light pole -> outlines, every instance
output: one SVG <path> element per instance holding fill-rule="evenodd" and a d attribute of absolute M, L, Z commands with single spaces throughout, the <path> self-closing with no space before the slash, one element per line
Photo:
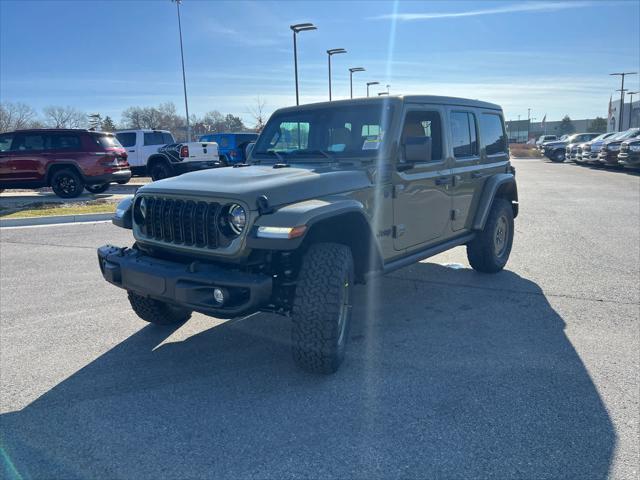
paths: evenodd
<path fill-rule="evenodd" d="M 624 79 L 626 75 L 633 75 L 638 73 L 636 72 L 621 72 L 617 73 L 611 73 L 610 76 L 621 76 L 621 89 L 619 90 L 621 93 L 620 101 L 620 105 L 619 124 L 618 125 L 619 131 L 622 131 L 623 112 L 624 108 Z"/>
<path fill-rule="evenodd" d="M 369 97 L 369 89 L 371 85 L 377 85 L 381 82 L 375 81 L 373 82 L 368 82 L 366 83 L 367 89 L 367 97 Z"/>
<path fill-rule="evenodd" d="M 633 104 L 633 96 L 639 94 L 640 92 L 640 91 L 637 91 L 633 92 L 628 92 L 628 94 L 630 98 L 630 103 L 629 122 L 629 128 L 632 128 L 632 124 Z"/>
<path fill-rule="evenodd" d="M 390 85 L 388 84 L 386 85 L 387 91 L 386 93 L 389 94 L 390 92 Z"/>
<path fill-rule="evenodd" d="M 182 0 L 173 0 L 176 4 L 177 8 L 177 12 L 179 31 L 180 46 L 181 56 L 182 70 L 183 82 L 185 105 L 186 117 L 186 121 L 187 135 L 188 141 L 191 141 L 191 130 L 189 120 L 189 115 L 187 98 L 186 77 L 185 73 L 184 60 L 183 45 L 181 28 L 180 7 Z"/>
<path fill-rule="evenodd" d="M 296 105 L 299 105 L 299 96 L 298 79 L 297 56 L 297 33 L 304 31 L 317 30 L 317 27 L 310 23 L 302 23 L 300 24 L 291 25 L 290 28 L 293 33 L 294 61 L 295 80 L 296 100 Z"/>
<path fill-rule="evenodd" d="M 531 109 L 532 108 L 528 108 L 528 116 L 527 133 L 527 137 L 526 141 L 528 142 L 529 141 L 530 129 L 531 115 L 530 117 Z"/>
<path fill-rule="evenodd" d="M 349 68 L 350 76 L 350 98 L 353 98 L 353 73 L 356 72 L 360 72 L 365 71 L 365 68 L 361 67 L 351 67 L 353 68 Z"/>
<path fill-rule="evenodd" d="M 335 49 L 330 49 L 326 51 L 328 55 L 328 66 L 329 88 L 329 101 L 333 100 L 332 99 L 332 95 L 331 74 L 331 57 L 336 54 L 343 54 L 348 52 L 343 48 L 333 48 Z"/>

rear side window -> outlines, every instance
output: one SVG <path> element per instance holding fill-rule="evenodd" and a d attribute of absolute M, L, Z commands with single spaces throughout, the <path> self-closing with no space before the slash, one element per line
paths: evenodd
<path fill-rule="evenodd" d="M 116 136 L 108 134 L 104 134 L 102 135 L 96 135 L 94 136 L 96 143 L 106 149 L 109 148 L 122 148 L 121 144 L 116 137 Z"/>
<path fill-rule="evenodd" d="M 168 143 L 174 143 L 173 139 L 170 134 L 165 133 L 161 132 L 152 132 L 148 133 L 144 133 L 144 146 L 159 145 L 164 145 Z M 165 141 L 168 139 L 170 141 Z"/>
<path fill-rule="evenodd" d="M 451 129 L 453 141 L 453 146 L 454 156 L 458 158 L 470 157 L 478 154 L 475 119 L 475 115 L 470 112 L 452 112 L 451 117 Z"/>
<path fill-rule="evenodd" d="M 40 151 L 45 149 L 45 136 L 42 134 L 22 134 L 16 136 L 11 150 L 22 151 Z"/>
<path fill-rule="evenodd" d="M 50 140 L 50 148 L 55 150 L 78 151 L 82 149 L 81 146 L 81 140 L 78 135 L 70 134 L 53 134 L 49 136 Z"/>
<path fill-rule="evenodd" d="M 507 145 L 506 136 L 503 127 L 502 119 L 499 115 L 483 113 L 481 116 L 481 136 L 482 142 L 485 147 L 487 155 L 493 155 L 507 152 Z"/>
<path fill-rule="evenodd" d="M 132 147 L 136 145 L 136 133 L 134 132 L 125 132 L 123 133 L 117 133 L 116 136 L 118 140 L 123 147 Z"/>
<path fill-rule="evenodd" d="M 0 135 L 0 152 L 9 151 L 11 148 L 11 146 L 14 136 L 13 134 L 7 134 L 3 135 Z"/>

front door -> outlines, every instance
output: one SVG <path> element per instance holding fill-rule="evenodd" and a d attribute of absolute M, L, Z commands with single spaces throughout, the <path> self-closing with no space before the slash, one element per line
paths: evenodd
<path fill-rule="evenodd" d="M 20 182 L 26 182 L 41 181 L 43 178 L 43 169 L 42 167 L 45 163 L 45 156 L 48 152 L 49 147 L 46 143 L 47 139 L 43 133 L 35 132 L 16 133 L 13 141 L 7 166 L 9 173 L 9 177 L 11 181 Z"/>
<path fill-rule="evenodd" d="M 443 127 L 444 110 L 434 106 L 410 106 L 405 113 L 400 141 L 401 147 L 394 177 L 394 223 L 393 232 L 395 250 L 418 249 L 436 241 L 447 235 L 450 227 L 451 198 L 450 189 L 452 181 L 451 170 L 447 164 Z M 402 145 L 407 137 L 431 137 L 431 158 L 426 158 L 421 162 L 406 164 Z"/>

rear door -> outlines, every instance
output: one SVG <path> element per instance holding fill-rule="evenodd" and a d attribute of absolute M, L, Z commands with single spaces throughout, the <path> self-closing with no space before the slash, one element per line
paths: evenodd
<path fill-rule="evenodd" d="M 175 141 L 171 135 L 168 132 L 155 131 L 151 132 L 144 132 L 143 136 L 142 151 L 142 162 L 146 164 L 147 159 L 158 151 L 159 148 L 170 143 L 175 143 Z"/>
<path fill-rule="evenodd" d="M 142 144 L 142 136 L 141 132 L 120 132 L 116 133 L 116 137 L 120 143 L 125 149 L 128 156 L 127 160 L 132 167 L 140 167 L 145 165 L 145 162 L 141 160 L 141 149 L 139 148 Z"/>
<path fill-rule="evenodd" d="M 452 181 L 451 170 L 447 163 L 445 138 L 443 131 L 445 112 L 441 107 L 429 105 L 409 105 L 405 110 L 401 138 L 401 145 L 407 137 L 426 136 L 432 139 L 432 154 L 430 159 L 410 165 L 403 164 L 403 155 L 401 147 L 400 157 L 393 176 L 394 188 L 394 224 L 393 231 L 395 250 L 416 250 L 447 237 L 449 232 L 451 204 L 450 187 Z"/>
<path fill-rule="evenodd" d="M 448 109 L 452 151 L 450 153 L 450 161 L 452 166 L 453 182 L 451 186 L 452 201 L 451 224 L 452 231 L 457 231 L 464 228 L 470 213 L 474 194 L 478 188 L 482 175 L 479 168 L 480 158 L 478 136 L 477 117 L 474 111 L 470 109 L 452 107 Z"/>

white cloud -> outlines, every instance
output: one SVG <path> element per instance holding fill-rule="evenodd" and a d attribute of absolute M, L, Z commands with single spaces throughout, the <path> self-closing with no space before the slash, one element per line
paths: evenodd
<path fill-rule="evenodd" d="M 529 3 L 525 2 L 518 4 L 509 4 L 504 6 L 484 9 L 455 12 L 411 13 L 398 13 L 386 14 L 368 18 L 371 20 L 390 20 L 411 21 L 466 17 L 488 15 L 523 12 L 551 12 L 560 10 L 581 8 L 591 4 L 593 2 L 565 2 L 533 2 Z"/>

